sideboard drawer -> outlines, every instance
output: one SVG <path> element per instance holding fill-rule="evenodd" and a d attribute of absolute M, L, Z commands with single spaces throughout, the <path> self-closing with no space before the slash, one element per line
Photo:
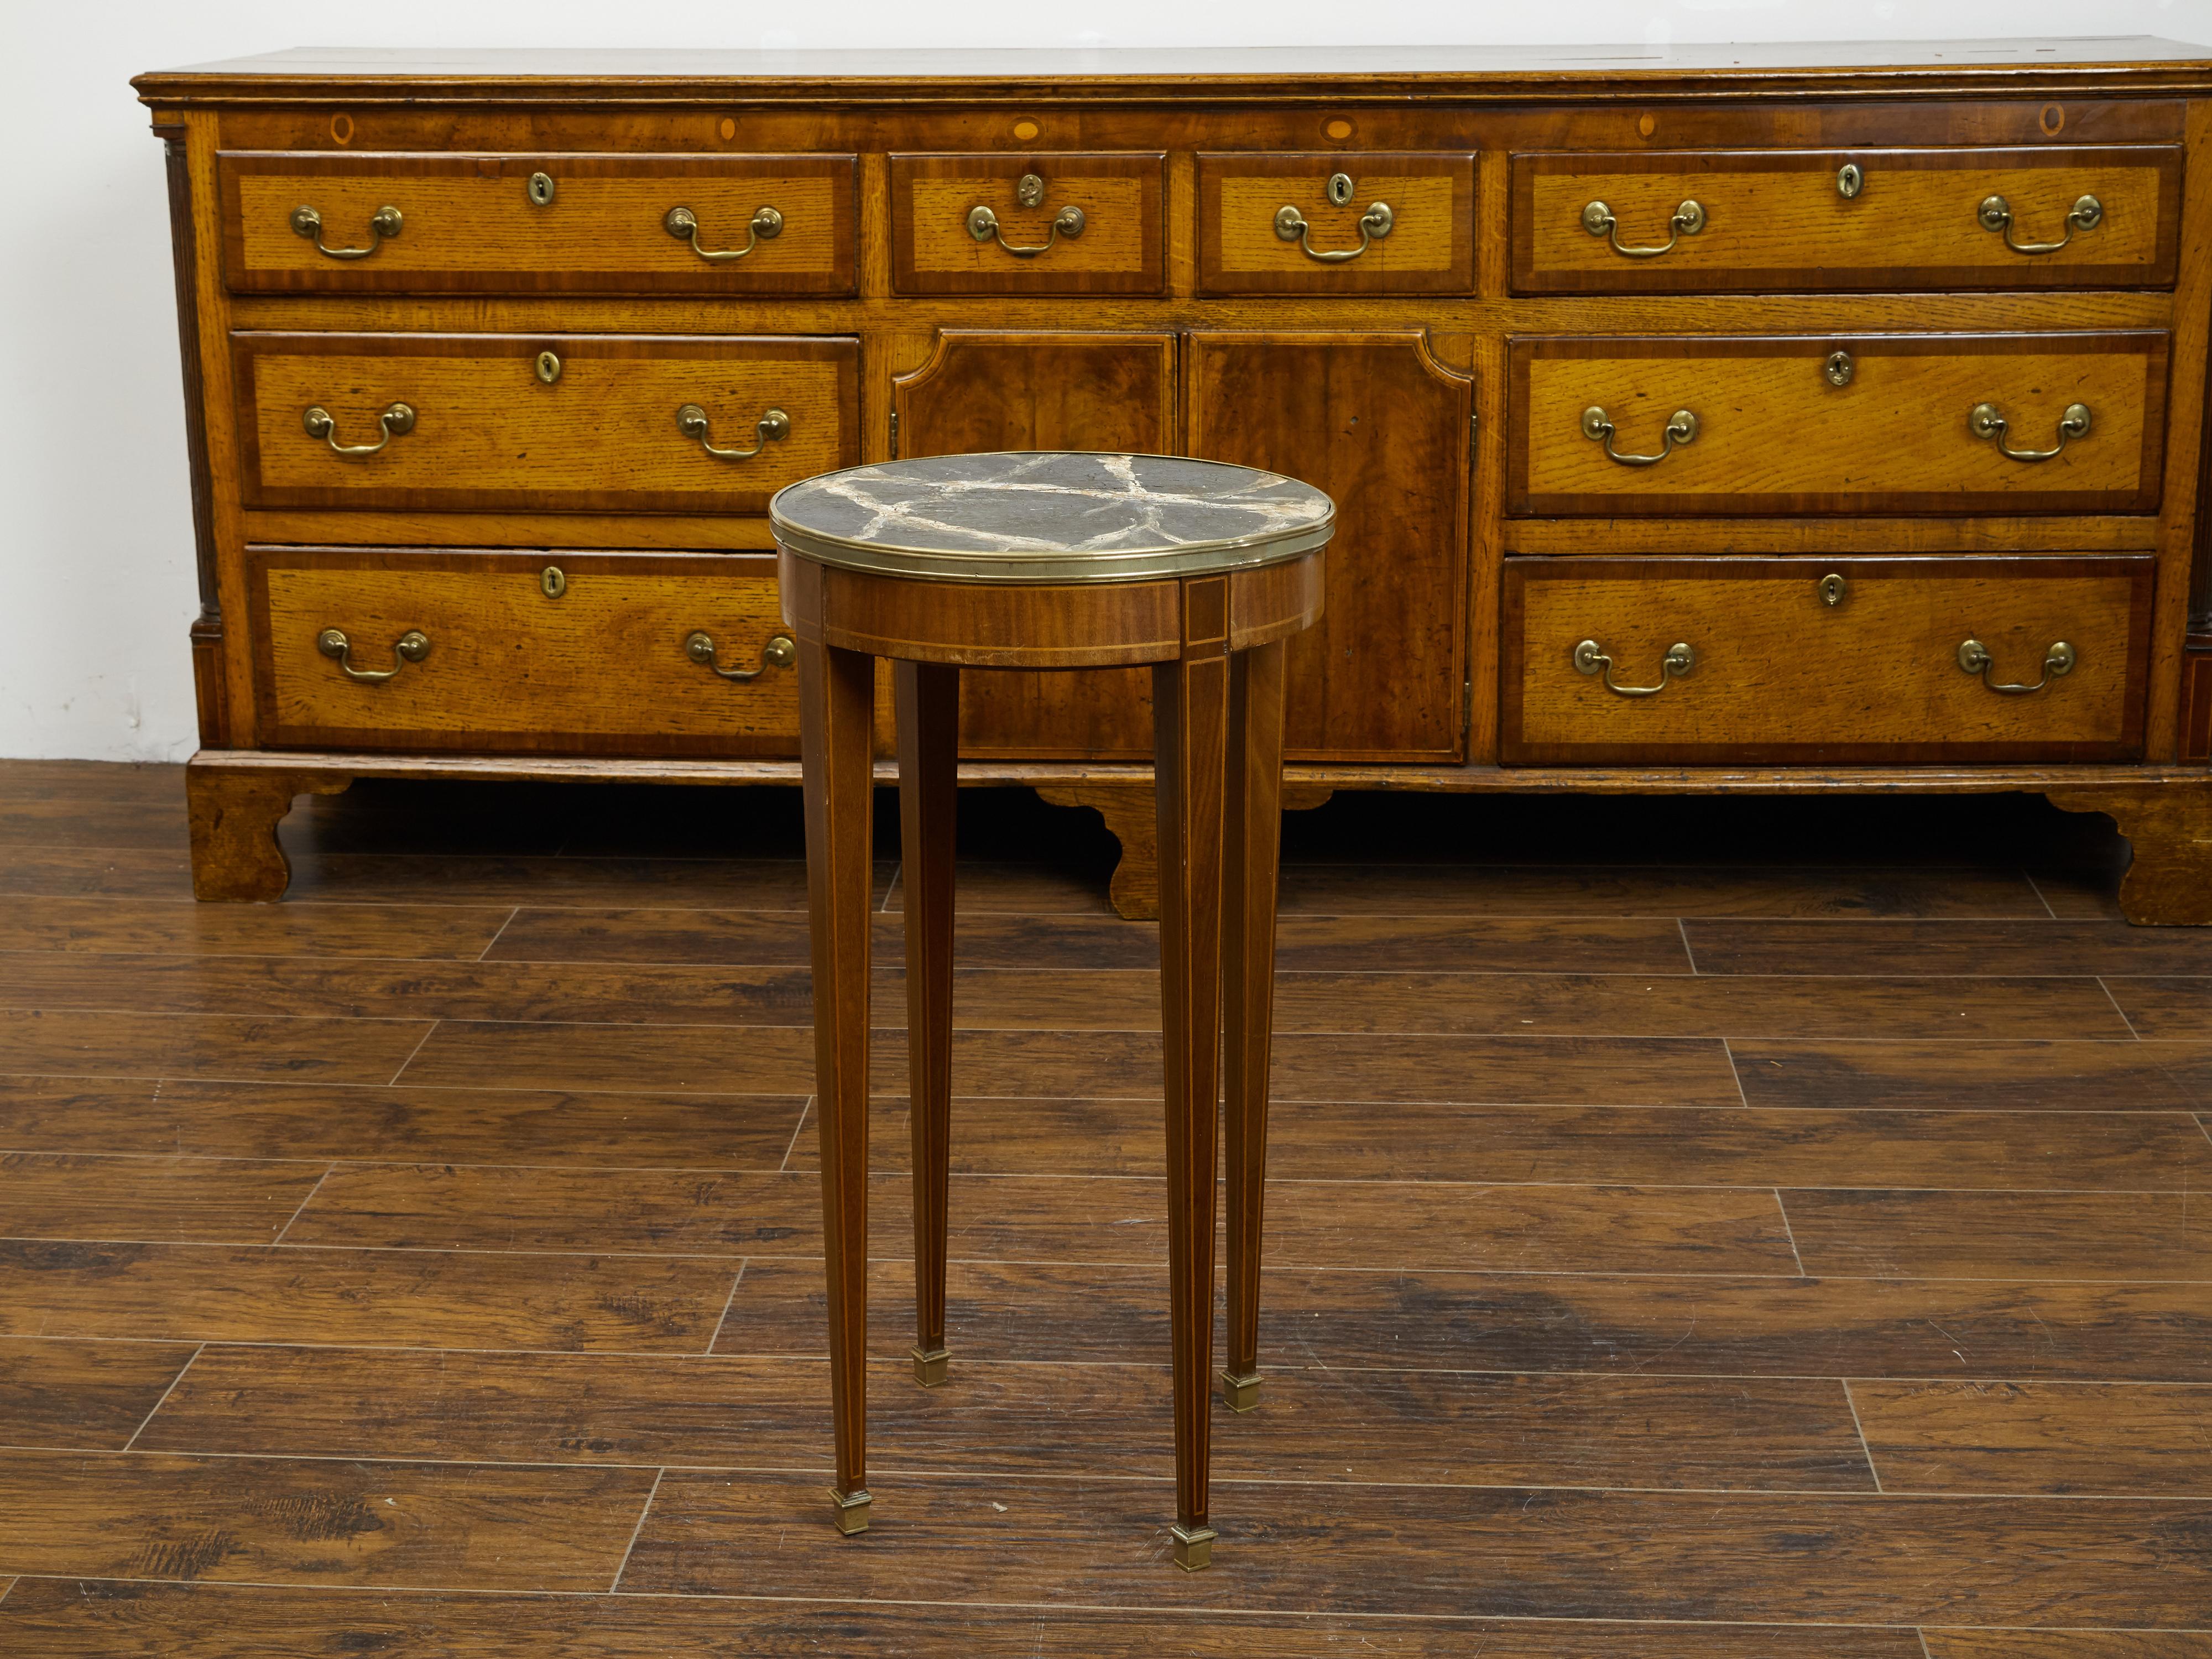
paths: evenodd
<path fill-rule="evenodd" d="M 1475 175 L 1473 154 L 1226 154 L 1198 155 L 1198 289 L 1201 294 L 1468 293 L 1474 288 Z"/>
<path fill-rule="evenodd" d="M 855 155 L 426 155 L 228 152 L 218 156 L 226 283 L 234 291 L 708 293 L 847 296 L 855 292 Z"/>
<path fill-rule="evenodd" d="M 1164 152 L 1011 153 L 890 155 L 893 287 L 903 294 L 1160 294 L 1164 293 Z"/>
<path fill-rule="evenodd" d="M 765 756 L 797 754 L 797 692 L 772 556 L 441 552 L 252 547 L 247 555 L 250 624 L 262 729 L 276 746 Z"/>
<path fill-rule="evenodd" d="M 1522 293 L 1693 290 L 2172 286 L 2179 243 L 2182 151 L 2178 145 L 2006 149 L 1529 154 L 1513 157 L 1512 285 Z"/>
<path fill-rule="evenodd" d="M 1518 338 L 1510 342 L 1509 512 L 1532 514 L 2153 512 L 2160 500 L 2169 336 L 2146 332 L 1702 337 Z"/>
<path fill-rule="evenodd" d="M 2149 556 L 1512 558 L 1504 568 L 1501 757 L 1509 763 L 1753 763 L 2075 762 L 2138 758 L 2142 750 L 2154 560 Z"/>
<path fill-rule="evenodd" d="M 653 336 L 391 335 L 246 332 L 232 336 L 245 504 L 254 507 L 757 513 L 783 484 L 860 460 L 855 339 Z"/>

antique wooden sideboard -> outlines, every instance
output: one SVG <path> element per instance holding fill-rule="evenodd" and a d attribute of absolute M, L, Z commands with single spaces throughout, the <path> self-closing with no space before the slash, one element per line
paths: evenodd
<path fill-rule="evenodd" d="M 2200 514 L 2212 283 L 2212 52 L 2149 40 L 1836 47 L 908 53 L 295 52 L 140 77 L 167 156 L 203 609 L 191 633 L 203 747 L 188 769 L 197 890 L 205 898 L 274 899 L 288 878 L 275 828 L 296 796 L 370 776 L 797 781 L 797 705 L 765 508 L 776 489 L 811 473 L 898 455 L 1061 447 L 1195 455 L 1268 467 L 1322 486 L 1340 506 L 1322 622 L 1291 647 L 1286 805 L 1315 805 L 1334 788 L 1601 792 L 2027 791 L 2115 817 L 2136 851 L 2122 902 L 2136 921 L 2212 921 L 2212 641 Z M 966 676 L 961 777 L 1097 808 L 1124 847 L 1114 896 L 1129 915 L 1156 904 L 1147 680 L 1139 671 Z"/>

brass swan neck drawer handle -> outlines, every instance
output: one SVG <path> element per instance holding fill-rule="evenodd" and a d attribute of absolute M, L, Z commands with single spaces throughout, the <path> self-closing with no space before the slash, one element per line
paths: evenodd
<path fill-rule="evenodd" d="M 2032 684 L 1999 683 L 1988 677 L 1994 659 L 1982 641 L 1969 636 L 1958 647 L 1957 659 L 1960 668 L 1967 674 L 1979 676 L 1989 690 L 2007 695 L 2027 695 L 2041 690 L 2055 678 L 2061 678 L 2071 672 L 2077 662 L 2076 649 L 2065 641 L 2056 641 L 2048 647 L 2043 661 L 2043 678 Z"/>
<path fill-rule="evenodd" d="M 748 241 L 740 248 L 711 250 L 701 246 L 700 228 L 694 210 L 685 205 L 670 208 L 662 222 L 665 232 L 679 240 L 688 240 L 691 248 L 701 258 L 711 262 L 731 262 L 748 257 L 761 243 L 776 239 L 783 229 L 783 216 L 774 206 L 763 206 L 757 210 L 750 220 Z"/>
<path fill-rule="evenodd" d="M 327 258 L 343 260 L 363 259 L 375 253 L 386 240 L 398 237 L 403 228 L 403 216 L 397 208 L 387 204 L 379 208 L 369 219 L 371 239 L 368 246 L 356 248 L 331 248 L 321 241 L 322 219 L 317 209 L 304 204 L 295 208 L 289 217 L 291 228 L 298 235 L 313 240 L 318 251 Z"/>
<path fill-rule="evenodd" d="M 1052 218 L 1047 240 L 1041 244 L 1024 246 L 1007 243 L 994 210 L 981 203 L 970 207 L 965 217 L 966 232 L 978 243 L 994 240 L 1012 257 L 1032 259 L 1049 251 L 1062 236 L 1072 240 L 1081 237 L 1088 223 L 1082 209 L 1071 205 L 1060 209 Z M 1040 174 L 1024 174 L 1016 185 L 1017 202 L 1024 208 L 1034 208 L 1042 204 L 1045 185 Z"/>
<path fill-rule="evenodd" d="M 708 667 L 714 674 L 728 681 L 742 683 L 757 678 L 769 668 L 789 668 L 796 659 L 795 642 L 787 635 L 777 633 L 766 641 L 761 651 L 761 666 L 750 670 L 724 667 L 717 661 L 715 642 L 710 635 L 701 629 L 690 634 L 684 642 L 685 655 L 691 660 Z"/>
<path fill-rule="evenodd" d="M 363 457 L 380 453 L 395 436 L 410 433 L 416 422 L 416 410 L 404 402 L 395 402 L 378 416 L 382 435 L 377 443 L 368 445 L 344 445 L 337 441 L 335 418 L 321 406 L 311 406 L 303 412 L 303 427 L 310 436 L 325 440 L 334 453 L 344 457 Z"/>
<path fill-rule="evenodd" d="M 2068 246 L 2076 231 L 2094 229 L 2100 224 L 2104 211 L 2099 198 L 2087 193 L 2078 198 L 2065 217 L 2066 234 L 2056 242 L 2021 243 L 2013 239 L 2014 213 L 2005 196 L 1994 194 L 1982 200 L 1977 210 L 1978 222 L 1984 230 L 2001 234 L 2007 247 L 2016 253 L 2032 256 L 2054 253 Z"/>
<path fill-rule="evenodd" d="M 380 683 L 393 679 L 407 664 L 422 662 L 430 652 L 431 640 L 420 630 L 410 629 L 392 645 L 396 665 L 386 671 L 357 667 L 349 660 L 350 642 L 347 635 L 337 628 L 328 628 L 319 633 L 315 642 L 320 653 L 333 659 L 348 678 L 359 682 Z"/>
<path fill-rule="evenodd" d="M 1297 243 L 1308 257 L 1324 263 L 1341 263 L 1364 255 L 1372 242 L 1388 237 L 1395 227 L 1395 215 L 1387 203 L 1377 201 L 1369 205 L 1358 221 L 1360 240 L 1353 248 L 1326 250 L 1313 247 L 1310 240 L 1310 228 L 1297 207 L 1287 204 L 1278 210 L 1273 220 L 1274 234 L 1283 241 Z M 1328 200 L 1336 207 L 1347 206 L 1354 196 L 1354 182 L 1349 174 L 1340 172 L 1332 174 L 1324 186 Z"/>
<path fill-rule="evenodd" d="M 677 411 L 677 421 L 681 432 L 698 441 L 705 453 L 720 459 L 744 460 L 759 455 L 769 443 L 783 441 L 791 429 L 790 417 L 781 409 L 769 408 L 754 422 L 758 441 L 750 449 L 717 447 L 709 440 L 709 418 L 700 404 L 686 404 Z"/>
<path fill-rule="evenodd" d="M 1572 660 L 1577 671 L 1585 675 L 1601 675 L 1604 686 L 1616 695 L 1629 697 L 1643 697 L 1658 695 L 1675 678 L 1690 673 L 1696 665 L 1696 653 L 1689 643 L 1679 641 L 1669 647 L 1662 659 L 1662 675 L 1658 684 L 1648 686 L 1626 686 L 1614 680 L 1613 659 L 1595 639 L 1584 639 L 1574 647 Z"/>
<path fill-rule="evenodd" d="M 1670 416 L 1662 434 L 1663 446 L 1659 453 L 1648 455 L 1626 454 L 1614 450 L 1612 441 L 1616 428 L 1604 408 L 1595 405 L 1583 410 L 1580 427 L 1584 436 L 1602 445 L 1607 457 L 1617 464 L 1632 466 L 1653 465 L 1666 459 L 1678 444 L 1686 445 L 1696 441 L 1699 428 L 1698 419 L 1692 411 L 1679 409 Z"/>
<path fill-rule="evenodd" d="M 1655 258 L 1674 250 L 1681 236 L 1698 234 L 1706 225 L 1706 212 L 1697 200 L 1688 199 L 1680 204 L 1668 222 L 1668 240 L 1659 246 L 1627 246 L 1620 240 L 1618 222 L 1610 207 L 1603 200 L 1593 200 L 1583 209 L 1580 220 L 1584 229 L 1593 236 L 1607 236 L 1614 252 L 1632 258 Z"/>
<path fill-rule="evenodd" d="M 1984 402 L 1969 412 L 1970 428 L 1974 436 L 1991 441 L 2007 459 L 2025 463 L 2037 463 L 2049 460 L 2061 454 L 2070 439 L 2082 437 L 2091 430 L 2092 413 L 2087 405 L 2077 403 L 2069 405 L 2058 421 L 2058 443 L 2045 451 L 2009 448 L 2005 441 L 2008 423 L 1996 405 Z"/>

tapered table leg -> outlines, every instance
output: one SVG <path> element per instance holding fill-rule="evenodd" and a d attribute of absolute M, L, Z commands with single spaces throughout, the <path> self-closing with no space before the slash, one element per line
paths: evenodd
<path fill-rule="evenodd" d="M 1224 771 L 1229 707 L 1225 581 L 1206 578 L 1184 583 L 1185 655 L 1177 662 L 1156 665 L 1154 674 L 1155 752 L 1160 873 L 1170 1316 L 1177 1519 L 1173 1529 L 1176 1564 L 1192 1571 L 1207 1566 L 1215 1534 L 1208 1522 L 1216 1153 L 1219 1084 Z"/>
<path fill-rule="evenodd" d="M 902 878 L 909 1062 L 917 1338 L 913 1354 L 917 1381 L 927 1388 L 945 1381 L 949 1358 L 945 1333 L 945 1301 L 959 671 L 957 667 L 900 660 L 894 670 L 902 842 Z"/>
<path fill-rule="evenodd" d="M 817 1106 L 820 1133 L 836 1478 L 831 1492 L 839 1530 L 856 1534 L 868 1526 L 870 1501 L 866 1484 L 865 1414 L 870 903 L 872 893 L 872 737 L 874 659 L 869 655 L 825 646 L 801 636 L 797 647 L 809 884 Z"/>
<path fill-rule="evenodd" d="M 1277 641 L 1237 653 L 1231 659 L 1226 781 L 1223 972 L 1228 1281 L 1227 1355 L 1222 1378 L 1226 1404 L 1244 1412 L 1258 1404 L 1258 1317 L 1279 844 L 1285 645 Z"/>

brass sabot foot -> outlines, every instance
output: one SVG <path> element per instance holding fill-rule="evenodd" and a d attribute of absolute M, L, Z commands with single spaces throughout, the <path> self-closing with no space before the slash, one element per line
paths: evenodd
<path fill-rule="evenodd" d="M 916 1347 L 912 1352 L 916 1382 L 922 1387 L 932 1388 L 944 1383 L 947 1379 L 949 1363 L 949 1350 L 941 1347 L 929 1350 Z"/>
<path fill-rule="evenodd" d="M 848 1536 L 865 1532 L 869 1527 L 872 1497 L 865 1488 L 848 1494 L 832 1488 L 830 1492 L 835 1509 L 834 1519 L 839 1532 Z"/>
<path fill-rule="evenodd" d="M 1197 1571 L 1210 1567 L 1212 1547 L 1217 1535 L 1212 1528 L 1206 1527 L 1188 1530 L 1178 1524 L 1170 1528 L 1174 1540 L 1174 1559 L 1176 1565 L 1187 1571 Z"/>
<path fill-rule="evenodd" d="M 1224 1372 L 1220 1376 L 1224 1401 L 1231 1411 L 1240 1413 L 1249 1412 L 1257 1407 L 1261 1375 L 1255 1372 L 1240 1376 Z"/>

